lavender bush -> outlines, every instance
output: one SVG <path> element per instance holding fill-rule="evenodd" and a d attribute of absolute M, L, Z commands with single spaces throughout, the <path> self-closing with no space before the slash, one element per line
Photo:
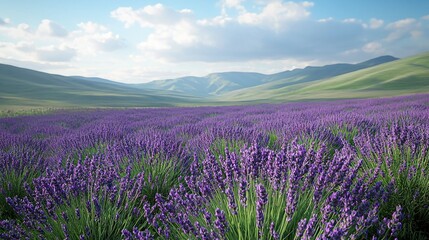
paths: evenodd
<path fill-rule="evenodd" d="M 429 237 L 429 178 L 427 171 L 429 160 L 429 95 L 417 95 L 398 98 L 250 106 L 105 110 L 58 112 L 47 115 L 0 118 L 0 239 L 245 239 L 424 239 Z"/>

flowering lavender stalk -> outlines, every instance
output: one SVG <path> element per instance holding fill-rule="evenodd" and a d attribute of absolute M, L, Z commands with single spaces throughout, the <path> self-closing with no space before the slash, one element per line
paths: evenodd
<path fill-rule="evenodd" d="M 208 233 L 207 229 L 200 225 L 198 221 L 194 224 L 198 232 L 198 236 L 203 240 L 208 240 L 212 239 L 210 237 L 209 231 Z"/>
<path fill-rule="evenodd" d="M 271 222 L 270 227 L 270 233 L 274 240 L 278 240 L 280 239 L 280 235 L 275 231 L 275 227 L 274 222 Z"/>
<path fill-rule="evenodd" d="M 228 224 L 225 215 L 224 211 L 223 211 L 218 208 L 215 211 L 216 220 L 215 221 L 215 226 L 218 230 L 221 235 L 221 236 L 225 236 L 225 235 L 228 230 Z"/>
<path fill-rule="evenodd" d="M 75 209 L 75 214 L 77 219 L 80 220 L 81 216 L 80 209 L 78 208 Z"/>
<path fill-rule="evenodd" d="M 63 224 L 61 225 L 63 233 L 65 237 L 65 239 L 68 239 L 66 240 L 70 239 L 69 232 L 66 224 Z"/>
<path fill-rule="evenodd" d="M 225 185 L 230 188 L 233 186 L 234 176 L 235 168 L 234 170 L 234 165 L 231 158 L 228 148 L 226 146 L 225 150 L 225 154 L 226 156 L 224 160 L 221 155 L 219 158 L 220 162 L 222 163 L 225 174 Z"/>
<path fill-rule="evenodd" d="M 258 228 L 258 234 L 261 239 L 263 233 L 264 215 L 264 208 L 265 206 L 268 202 L 268 198 L 267 193 L 265 187 L 261 184 L 257 184 L 256 187 L 256 197 L 257 195 L 256 204 L 256 224 Z"/>
<path fill-rule="evenodd" d="M 295 239 L 302 239 L 303 236 L 306 229 L 307 224 L 307 220 L 308 219 L 305 218 L 301 219 L 298 223 L 298 227 L 295 234 Z"/>
<path fill-rule="evenodd" d="M 209 225 L 212 223 L 212 216 L 209 211 L 206 210 L 208 209 L 203 209 L 203 213 L 206 224 Z"/>
<path fill-rule="evenodd" d="M 296 208 L 297 202 L 297 195 L 299 176 L 296 168 L 292 170 L 289 181 L 289 188 L 287 194 L 287 198 L 285 212 L 287 217 L 286 220 L 289 221 L 291 220 Z"/>
<path fill-rule="evenodd" d="M 315 229 L 317 220 L 317 216 L 315 213 L 308 221 L 307 225 L 305 229 L 304 235 L 302 237 L 303 240 L 308 240 L 312 238 L 310 237 L 314 237 L 313 236 Z"/>
<path fill-rule="evenodd" d="M 239 194 L 240 202 L 243 207 L 246 207 L 247 203 L 247 198 L 246 194 L 248 185 L 246 177 L 242 176 L 239 185 Z"/>
<path fill-rule="evenodd" d="M 97 197 L 93 197 L 93 202 L 95 210 L 95 213 L 96 219 L 100 219 L 101 211 L 101 207 L 99 201 Z"/>
<path fill-rule="evenodd" d="M 127 229 L 123 229 L 122 231 L 122 235 L 124 240 L 133 240 L 133 236 L 132 232 L 128 231 Z"/>
<path fill-rule="evenodd" d="M 66 222 L 70 221 L 69 220 L 68 216 L 66 212 L 62 212 L 61 214 L 63 218 L 65 221 Z"/>
<path fill-rule="evenodd" d="M 387 226 L 390 230 L 391 232 L 391 236 L 395 237 L 396 236 L 397 236 L 399 232 L 402 228 L 402 224 L 401 222 L 403 217 L 402 214 L 402 209 L 401 205 L 398 205 L 396 208 L 395 212 L 392 214 L 392 218 L 388 221 Z"/>
<path fill-rule="evenodd" d="M 233 215 L 237 215 L 237 206 L 235 202 L 234 192 L 232 191 L 230 187 L 227 187 L 225 194 L 227 195 L 228 201 L 228 205 L 230 210 Z"/>

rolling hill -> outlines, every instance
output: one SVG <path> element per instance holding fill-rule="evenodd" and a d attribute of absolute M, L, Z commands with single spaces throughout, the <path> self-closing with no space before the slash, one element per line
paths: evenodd
<path fill-rule="evenodd" d="M 429 53 L 419 55 L 382 64 L 335 76 L 311 81 L 299 81 L 291 83 L 290 79 L 286 78 L 265 84 L 249 88 L 234 91 L 222 96 L 222 100 L 229 101 L 235 101 L 276 102 L 306 100 L 333 99 L 356 98 L 383 97 L 419 93 L 425 93 L 429 92 Z"/>
<path fill-rule="evenodd" d="M 203 100 L 178 94 L 171 92 L 138 89 L 129 85 L 98 78 L 72 77 L 50 74 L 8 65 L 0 64 L 0 107 L 5 108 L 38 107 L 123 107 L 166 106 L 185 105 L 190 102 L 195 103 Z"/>
<path fill-rule="evenodd" d="M 259 85 L 266 82 L 267 75 L 249 72 L 225 72 L 223 73 L 213 73 L 203 77 L 197 77 L 191 76 L 174 79 L 160 80 L 138 85 L 139 87 L 144 89 L 165 90 L 170 90 L 193 96 L 206 97 L 215 95 L 219 95 L 236 90 Z"/>
<path fill-rule="evenodd" d="M 267 75 L 258 73 L 246 72 L 235 72 L 213 73 L 203 77 L 194 77 L 192 76 L 174 79 L 160 80 L 138 85 L 140 87 L 144 89 L 165 90 L 173 90 L 190 96 L 207 97 L 219 96 L 236 90 L 245 89 L 262 85 L 272 88 L 277 88 L 304 82 L 309 82 L 335 76 L 365 68 L 397 60 L 397 58 L 390 56 L 383 56 L 356 64 L 336 64 L 317 67 L 307 67 L 303 69 L 298 69 Z"/>
<path fill-rule="evenodd" d="M 111 81 L 106 79 L 76 76 L 63 76 L 0 64 L 0 110 L 46 107 L 50 108 L 87 107 L 147 107 L 213 105 L 224 105 L 314 100 L 355 98 L 383 97 L 419 93 L 429 93 L 429 53 L 398 60 L 390 56 L 384 56 L 356 64 L 335 64 L 318 67 L 308 67 L 269 75 L 249 72 L 233 72 L 215 73 L 202 77 L 186 77 L 175 79 L 161 80 L 143 84 L 128 84 Z"/>

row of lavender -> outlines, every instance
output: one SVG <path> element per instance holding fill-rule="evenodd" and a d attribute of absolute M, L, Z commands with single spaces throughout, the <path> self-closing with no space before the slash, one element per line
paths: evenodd
<path fill-rule="evenodd" d="M 426 168 L 429 163 L 429 94 L 386 99 L 230 107 L 220 107 L 108 110 L 64 112 L 42 116 L 31 116 L 0 119 L 0 239 L 6 239 L 255 239 L 367 239 L 422 238 L 429 237 L 429 178 Z"/>

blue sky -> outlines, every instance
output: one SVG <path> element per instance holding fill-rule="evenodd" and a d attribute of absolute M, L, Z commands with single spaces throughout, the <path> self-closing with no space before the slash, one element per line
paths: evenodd
<path fill-rule="evenodd" d="M 125 0 L 81 1 L 22 0 L 0 2 L 0 62 L 58 74 L 96 76 L 131 83 L 147 82 L 151 80 L 193 75 L 201 76 L 212 72 L 233 71 L 252 71 L 270 73 L 313 65 L 321 65 L 339 62 L 356 62 L 387 54 L 403 57 L 429 51 L 429 1 L 413 0 L 404 1 L 380 0 L 375 1 L 325 0 L 303 1 L 259 0 L 179 1 L 149 1 Z"/>

